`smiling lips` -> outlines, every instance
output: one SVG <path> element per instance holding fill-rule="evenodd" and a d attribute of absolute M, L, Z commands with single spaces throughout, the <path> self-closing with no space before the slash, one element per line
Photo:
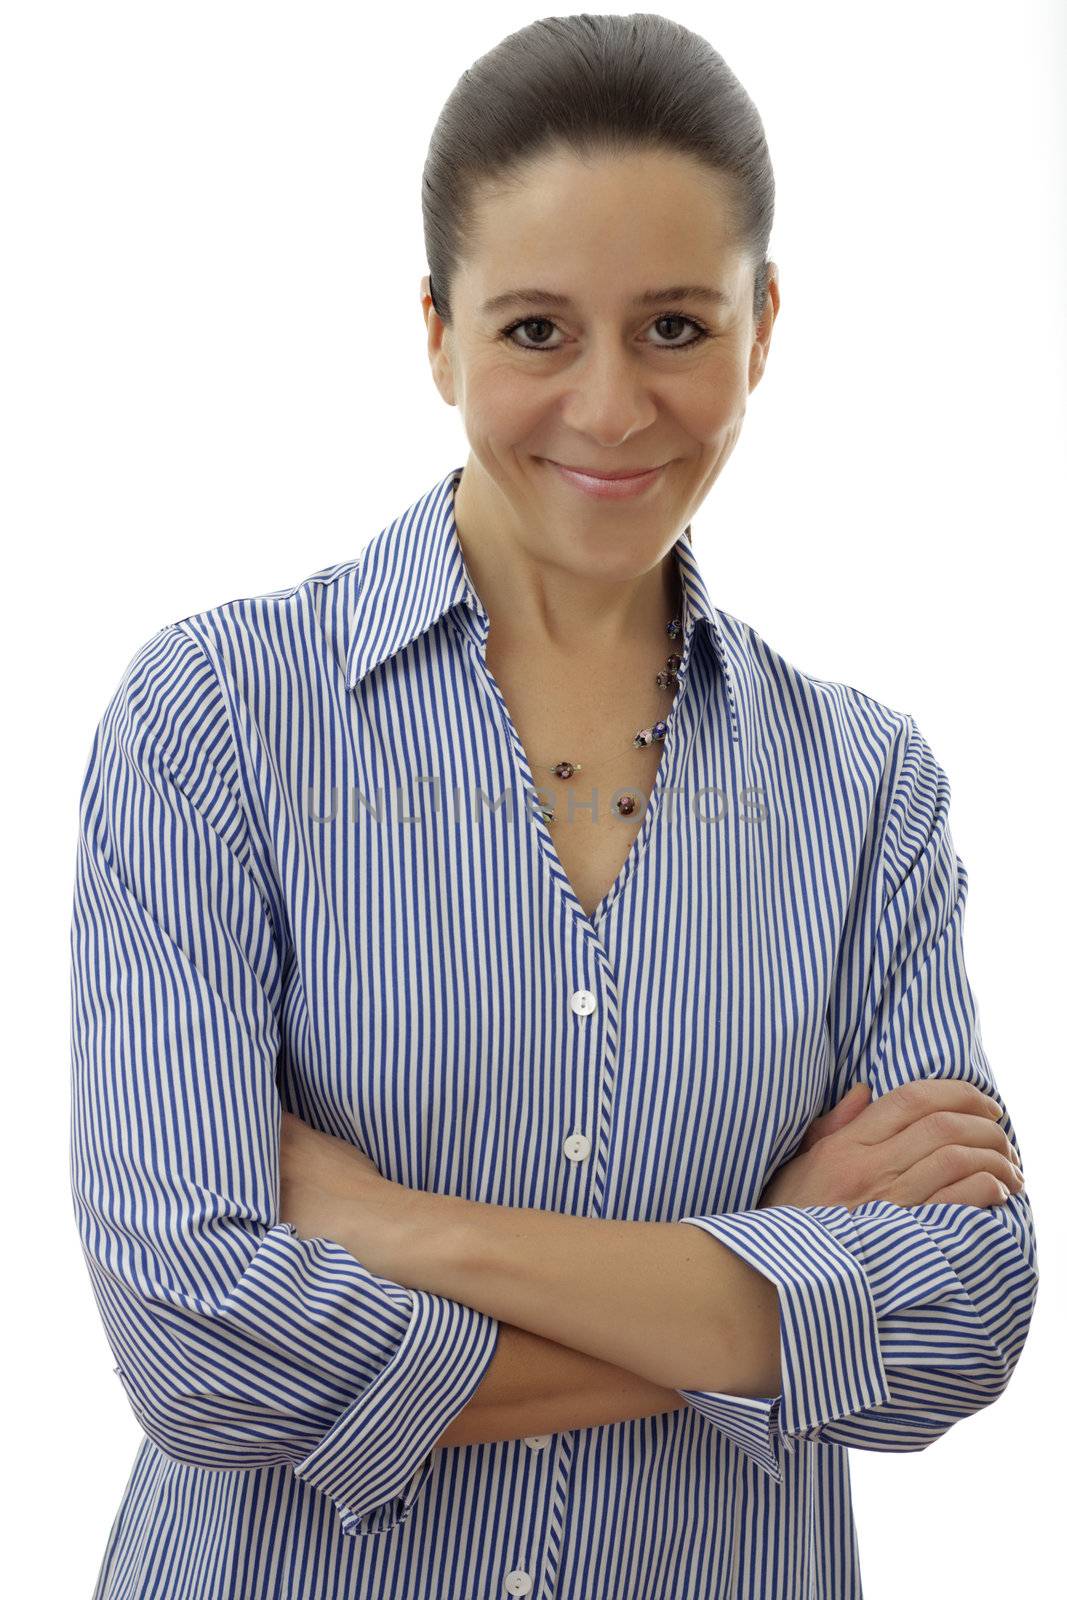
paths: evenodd
<path fill-rule="evenodd" d="M 634 469 L 609 472 L 583 468 L 574 465 L 553 462 L 567 470 L 584 476 L 598 478 L 606 480 L 615 480 L 628 477 L 639 477 L 658 470 L 657 466 L 644 469 Z"/>
<path fill-rule="evenodd" d="M 663 471 L 663 465 L 636 472 L 605 474 L 589 472 L 583 469 L 569 468 L 560 463 L 549 460 L 562 479 L 585 493 L 596 497 L 616 500 L 637 496 L 659 480 Z"/>

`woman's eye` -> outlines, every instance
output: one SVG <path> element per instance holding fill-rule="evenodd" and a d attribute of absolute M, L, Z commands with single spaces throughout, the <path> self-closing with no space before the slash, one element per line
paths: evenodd
<path fill-rule="evenodd" d="M 560 346 L 546 343 L 543 338 L 535 338 L 531 344 L 515 338 L 519 330 L 536 329 L 550 329 L 556 326 L 549 318 L 536 317 L 518 320 L 501 331 L 501 337 L 512 344 L 516 348 L 526 350 L 555 350 Z M 656 328 L 664 324 L 689 324 L 695 331 L 695 335 L 685 340 L 669 338 L 662 344 L 653 343 L 653 348 L 666 349 L 677 348 L 682 349 L 689 348 L 710 336 L 710 332 L 693 318 L 683 314 L 671 313 L 660 316 L 652 326 Z"/>
<path fill-rule="evenodd" d="M 665 323 L 682 324 L 687 323 L 696 330 L 696 336 L 682 341 L 671 339 L 666 347 L 672 347 L 676 345 L 687 346 L 698 343 L 702 339 L 709 336 L 709 331 L 694 319 L 685 315 L 672 313 L 661 316 L 653 326 Z"/>
<path fill-rule="evenodd" d="M 548 319 L 540 318 L 531 318 L 514 323 L 503 331 L 504 337 L 510 339 L 513 343 L 517 343 L 518 348 L 544 348 L 540 341 L 535 341 L 533 345 L 524 344 L 514 340 L 513 336 L 519 329 L 540 328 L 550 328 L 554 325 Z"/>

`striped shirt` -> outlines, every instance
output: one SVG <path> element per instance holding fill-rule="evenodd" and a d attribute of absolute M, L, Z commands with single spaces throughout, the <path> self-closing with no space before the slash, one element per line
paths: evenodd
<path fill-rule="evenodd" d="M 591 917 L 563 871 L 531 769 L 485 655 L 490 620 L 466 570 L 453 509 L 457 467 L 347 560 L 284 590 L 229 602 L 164 626 L 135 653 L 94 734 L 81 796 L 72 929 L 72 1192 L 93 1292 L 141 1440 L 106 1546 L 94 1599 L 483 1600 L 498 1594 L 548 1600 L 848 1600 L 862 1594 L 847 1451 L 917 1451 L 1003 1393 L 1025 1342 L 1038 1282 L 1035 1235 L 1026 1191 L 997 1206 L 863 1204 L 756 1208 L 762 1189 L 817 1117 L 861 1080 L 878 1096 L 921 1076 L 965 1079 L 998 1098 L 961 949 L 967 878 L 948 829 L 949 782 L 911 716 L 788 664 L 749 626 L 713 606 L 687 536 L 674 544 L 684 599 L 681 664 L 656 777 L 626 861 Z M 617 1221 L 684 1221 L 717 1237 L 778 1287 L 782 1392 L 759 1399 L 683 1388 L 676 1411 L 556 1434 L 438 1449 L 433 1445 L 487 1375 L 500 1324 L 472 1307 L 374 1276 L 347 1249 L 278 1220 L 281 1109 L 359 1146 L 388 1178 L 428 1192 Z"/>

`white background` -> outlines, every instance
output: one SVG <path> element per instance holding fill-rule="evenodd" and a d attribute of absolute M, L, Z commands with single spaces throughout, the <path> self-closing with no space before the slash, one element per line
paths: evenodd
<path fill-rule="evenodd" d="M 460 418 L 431 383 L 420 304 L 422 160 L 437 113 L 464 67 L 538 13 L 516 5 L 364 8 L 352 4 L 34 3 L 0 12 L 2 518 L 8 552 L 4 616 L 7 850 L 8 1104 L 4 1204 L 9 1343 L 4 1418 L 13 1518 L 4 1560 L 11 1594 L 89 1595 L 140 1434 L 113 1368 L 80 1250 L 69 1191 L 69 929 L 78 793 L 94 727 L 135 649 L 164 624 L 211 604 L 284 586 L 358 552 L 377 530 L 468 454 Z M 674 4 L 667 13 L 705 35 L 740 77 L 762 114 L 775 167 L 781 304 L 766 375 L 750 400 L 743 437 L 693 524 L 712 598 L 809 674 L 850 683 L 916 719 L 953 783 L 953 837 L 971 878 L 965 942 L 988 1055 L 1015 1124 L 1037 1225 L 1042 1278 L 1031 1336 L 1006 1394 L 919 1455 L 850 1453 L 866 1600 L 1045 1595 L 1060 1565 L 1063 1308 L 1063 873 L 1065 281 L 1065 8 L 1055 3 L 792 4 Z"/>

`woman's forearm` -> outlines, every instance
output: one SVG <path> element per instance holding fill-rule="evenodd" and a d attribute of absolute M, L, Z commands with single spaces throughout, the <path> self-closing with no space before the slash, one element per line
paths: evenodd
<path fill-rule="evenodd" d="M 556 1433 L 652 1415 L 681 1408 L 686 1403 L 676 1390 L 664 1388 L 638 1375 L 505 1322 L 500 1325 L 497 1348 L 479 1388 L 436 1442 L 436 1448 Z"/>

